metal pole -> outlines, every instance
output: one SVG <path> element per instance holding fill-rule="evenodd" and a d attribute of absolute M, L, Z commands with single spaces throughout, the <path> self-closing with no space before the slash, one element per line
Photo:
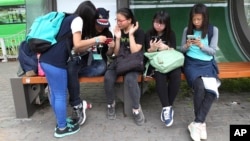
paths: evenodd
<path fill-rule="evenodd" d="M 129 8 L 129 0 L 116 0 L 117 4 L 117 9 L 124 8 Z"/>
<path fill-rule="evenodd" d="M 0 42 L 3 56 L 3 58 L 2 62 L 8 62 L 6 49 L 3 38 L 0 38 Z"/>

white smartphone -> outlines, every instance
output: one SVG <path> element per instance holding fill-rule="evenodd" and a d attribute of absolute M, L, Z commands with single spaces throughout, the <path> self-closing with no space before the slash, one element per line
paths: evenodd
<path fill-rule="evenodd" d="M 193 35 L 187 35 L 187 39 L 192 40 L 196 40 L 196 37 Z"/>

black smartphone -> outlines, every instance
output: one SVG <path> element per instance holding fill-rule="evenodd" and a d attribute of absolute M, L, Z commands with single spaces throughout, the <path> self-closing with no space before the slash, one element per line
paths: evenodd
<path fill-rule="evenodd" d="M 160 37 L 158 36 L 151 36 L 151 40 L 155 41 L 156 39 L 157 43 L 160 39 Z"/>

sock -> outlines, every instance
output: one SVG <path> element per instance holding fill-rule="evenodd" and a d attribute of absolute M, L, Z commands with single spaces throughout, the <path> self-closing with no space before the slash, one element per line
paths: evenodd
<path fill-rule="evenodd" d="M 137 109 L 133 109 L 133 113 L 137 115 L 138 113 L 139 115 L 139 110 Z"/>

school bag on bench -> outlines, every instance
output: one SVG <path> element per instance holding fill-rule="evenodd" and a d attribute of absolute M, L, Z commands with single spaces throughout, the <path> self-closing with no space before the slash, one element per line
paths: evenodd
<path fill-rule="evenodd" d="M 31 50 L 37 53 L 42 53 L 46 51 L 59 41 L 64 39 L 65 37 L 64 36 L 59 39 L 57 39 L 57 35 L 59 31 L 63 20 L 68 14 L 67 14 L 63 12 L 50 12 L 42 16 L 36 18 L 32 24 L 30 28 L 29 32 L 26 38 L 26 42 L 27 41 L 29 45 Z"/>

